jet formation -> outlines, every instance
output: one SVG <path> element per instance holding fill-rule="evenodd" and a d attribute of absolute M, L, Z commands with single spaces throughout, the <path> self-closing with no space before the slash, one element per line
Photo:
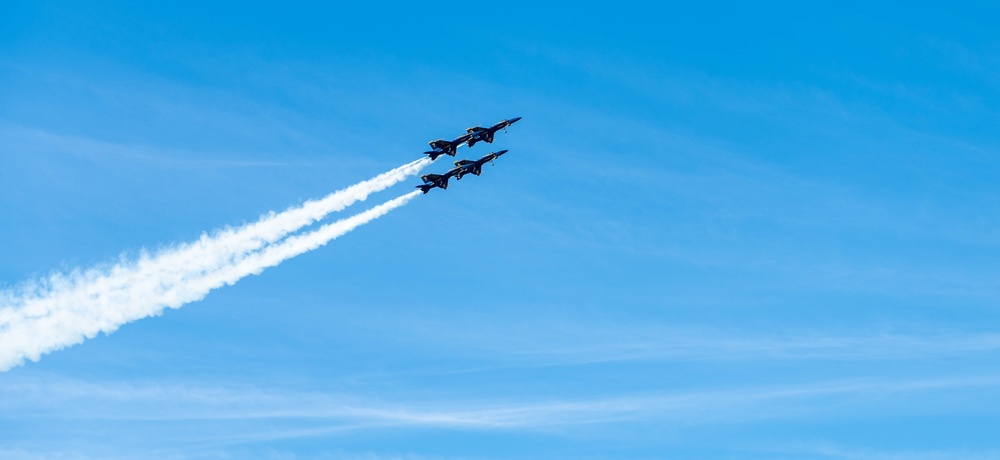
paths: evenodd
<path fill-rule="evenodd" d="M 429 142 L 433 150 L 424 153 L 429 155 L 432 161 L 443 155 L 455 156 L 460 145 L 464 144 L 471 148 L 475 143 L 480 142 L 492 143 L 496 132 L 502 129 L 505 133 L 507 128 L 521 119 L 521 116 L 511 119 L 503 120 L 487 128 L 479 127 L 468 128 L 465 133 L 451 141 L 441 139 Z M 454 162 L 455 167 L 442 174 L 428 174 L 421 176 L 424 184 L 417 186 L 425 194 L 435 187 L 447 190 L 449 179 L 453 177 L 458 180 L 469 174 L 479 176 L 482 172 L 482 167 L 487 163 L 493 164 L 496 159 L 505 154 L 509 150 L 502 150 L 490 153 L 476 160 L 469 160 L 465 159 Z"/>

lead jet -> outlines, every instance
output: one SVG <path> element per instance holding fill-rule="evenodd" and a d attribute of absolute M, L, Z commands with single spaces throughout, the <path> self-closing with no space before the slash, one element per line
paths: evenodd
<path fill-rule="evenodd" d="M 470 148 L 480 141 L 488 143 L 492 143 L 496 132 L 503 129 L 505 133 L 507 128 L 521 119 L 521 117 L 517 117 L 515 118 L 501 121 L 488 128 L 479 127 L 479 126 L 466 129 L 469 138 L 465 141 Z"/>
<path fill-rule="evenodd" d="M 505 154 L 509 150 L 501 150 L 501 151 L 490 153 L 474 161 L 463 159 L 454 163 L 459 171 L 455 174 L 455 178 L 459 180 L 467 174 L 472 174 L 478 176 L 481 174 L 483 165 L 488 162 L 492 164 L 494 160 Z"/>
<path fill-rule="evenodd" d="M 432 150 L 423 153 L 429 155 L 432 161 L 437 159 L 441 155 L 455 156 L 457 148 L 462 144 L 467 142 L 471 135 L 469 134 L 465 134 L 460 136 L 452 141 L 448 141 L 441 139 L 429 142 Z"/>
<path fill-rule="evenodd" d="M 443 174 L 427 174 L 420 177 L 424 182 L 424 184 L 417 186 L 424 194 L 428 193 L 432 188 L 438 187 L 444 190 L 448 188 L 448 180 L 452 177 L 458 174 L 461 169 L 462 168 L 456 167 Z"/>

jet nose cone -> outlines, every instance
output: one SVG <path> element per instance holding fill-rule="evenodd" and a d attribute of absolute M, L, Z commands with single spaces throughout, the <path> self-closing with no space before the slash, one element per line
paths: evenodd
<path fill-rule="evenodd" d="M 515 123 L 521 119 L 521 117 L 515 117 L 517 118 L 510 119 L 509 122 L 511 124 Z"/>
<path fill-rule="evenodd" d="M 496 155 L 502 155 L 508 152 L 508 150 L 503 150 L 496 152 Z"/>

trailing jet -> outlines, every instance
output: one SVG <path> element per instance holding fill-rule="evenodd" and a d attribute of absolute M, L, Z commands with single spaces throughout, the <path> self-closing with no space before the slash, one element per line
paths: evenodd
<path fill-rule="evenodd" d="M 460 172 L 461 168 L 456 167 L 443 174 L 427 174 L 420 177 L 425 183 L 415 187 L 421 189 L 424 194 L 428 193 L 432 188 L 437 187 L 443 189 L 443 190 L 448 188 L 448 180 Z"/>
<path fill-rule="evenodd" d="M 503 150 L 491 153 L 490 153 L 474 161 L 463 159 L 454 163 L 459 171 L 455 175 L 455 179 L 459 180 L 467 174 L 472 174 L 478 176 L 481 174 L 483 165 L 488 162 L 492 164 L 494 160 L 505 154 L 509 150 Z"/>
<path fill-rule="evenodd" d="M 429 144 L 432 148 L 432 150 L 423 153 L 429 155 L 431 160 L 435 160 L 441 155 L 455 156 L 458 146 L 468 141 L 470 134 L 465 134 L 452 141 L 448 141 L 441 139 L 429 142 Z"/>
<path fill-rule="evenodd" d="M 488 128 L 479 127 L 479 126 L 466 129 L 469 138 L 465 141 L 470 148 L 480 141 L 488 143 L 492 143 L 496 132 L 503 129 L 505 133 L 507 128 L 521 119 L 521 117 L 517 117 L 515 118 L 501 121 Z"/>

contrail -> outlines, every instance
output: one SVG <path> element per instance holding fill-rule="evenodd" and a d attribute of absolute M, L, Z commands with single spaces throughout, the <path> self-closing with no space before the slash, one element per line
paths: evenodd
<path fill-rule="evenodd" d="M 366 223 L 376 219 L 420 196 L 421 192 L 417 190 L 398 197 L 355 215 L 323 226 L 311 232 L 291 236 L 278 244 L 272 245 L 260 251 L 249 254 L 234 264 L 228 265 L 217 271 L 198 278 L 197 282 L 184 288 L 193 287 L 204 293 L 188 302 L 202 298 L 208 291 L 226 285 L 231 285 L 248 275 L 257 275 L 267 268 L 275 266 L 286 260 L 318 248 Z"/>
<path fill-rule="evenodd" d="M 0 292 L 0 371 L 19 365 L 26 359 L 37 360 L 42 354 L 76 344 L 101 332 L 110 333 L 123 324 L 201 299 L 211 290 L 224 284 L 231 284 L 244 276 L 220 275 L 242 272 L 231 268 L 258 266 L 246 273 L 257 273 L 286 259 L 316 247 L 403 204 L 416 194 L 411 193 L 354 216 L 322 227 L 316 231 L 290 238 L 279 244 L 272 245 L 292 233 L 402 180 L 431 163 L 428 159 L 421 159 L 324 197 L 280 213 L 270 213 L 254 223 L 202 236 L 198 241 L 163 251 L 155 255 L 142 254 L 137 262 L 123 260 L 113 266 L 51 277 L 22 287 L 19 292 Z M 287 254 L 290 248 L 309 246 L 318 236 L 333 235 L 315 246 L 277 259 L 277 254 Z"/>

